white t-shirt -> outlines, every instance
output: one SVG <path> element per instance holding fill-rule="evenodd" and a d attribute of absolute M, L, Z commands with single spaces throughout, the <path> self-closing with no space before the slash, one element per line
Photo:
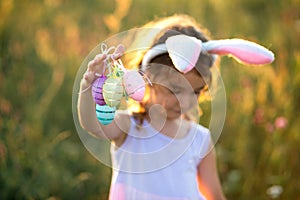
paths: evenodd
<path fill-rule="evenodd" d="M 138 129 L 135 125 L 135 121 L 131 118 L 132 124 L 130 130 L 123 144 L 117 149 L 112 146 L 111 151 L 113 171 L 110 194 L 110 200 L 181 200 L 185 199 L 202 200 L 206 198 L 199 192 L 197 182 L 197 167 L 201 160 L 208 152 L 209 145 L 211 140 L 209 130 L 200 125 L 193 123 L 187 135 L 183 138 L 177 139 L 171 138 L 158 132 L 146 120 L 142 128 Z"/>

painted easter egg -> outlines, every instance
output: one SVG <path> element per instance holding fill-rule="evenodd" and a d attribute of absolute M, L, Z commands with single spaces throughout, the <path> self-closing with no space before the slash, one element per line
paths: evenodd
<path fill-rule="evenodd" d="M 143 98 L 145 94 L 145 82 L 143 78 L 139 72 L 134 70 L 129 70 L 131 71 L 128 71 L 124 74 L 123 79 L 124 87 L 127 94 L 133 99 L 137 101 L 141 101 Z"/>
<path fill-rule="evenodd" d="M 107 105 L 101 105 L 103 106 L 96 104 L 96 115 L 98 119 L 101 124 L 106 125 L 110 124 L 114 119 L 116 109 L 115 107 L 111 107 Z"/>
<path fill-rule="evenodd" d="M 123 96 L 123 93 L 124 91 L 121 79 L 119 78 L 109 77 L 111 78 L 106 79 L 106 80 L 103 86 L 103 96 L 106 103 L 108 105 L 112 107 L 114 107 L 118 106 Z"/>
<path fill-rule="evenodd" d="M 92 87 L 92 93 L 95 103 L 100 105 L 104 105 L 106 104 L 104 100 L 103 93 L 103 87 L 104 83 L 107 78 L 107 77 L 102 75 L 102 76 L 99 77 L 93 82 Z"/>

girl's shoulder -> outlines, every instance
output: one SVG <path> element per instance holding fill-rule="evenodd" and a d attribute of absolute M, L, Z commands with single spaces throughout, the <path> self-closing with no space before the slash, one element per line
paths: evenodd
<path fill-rule="evenodd" d="M 199 133 L 207 136 L 210 135 L 210 130 L 206 127 L 200 124 L 194 123 Z"/>
<path fill-rule="evenodd" d="M 195 142 L 200 143 L 204 143 L 208 144 L 211 143 L 211 135 L 210 130 L 206 127 L 200 124 L 193 122 L 191 122 L 191 131 L 194 136 L 195 140 Z"/>
<path fill-rule="evenodd" d="M 197 154 L 201 159 L 205 157 L 209 151 L 211 149 L 209 148 L 212 142 L 211 134 L 208 128 L 207 128 L 200 124 L 193 122 L 192 121 L 192 126 L 194 131 L 192 132 L 194 137 L 193 140 L 193 142 L 191 148 L 193 148 L 197 153 Z"/>
<path fill-rule="evenodd" d="M 188 121 L 186 122 L 190 124 L 189 126 L 191 130 L 196 131 L 197 134 L 205 136 L 209 136 L 210 134 L 210 132 L 208 128 L 200 124 L 193 121 Z"/>

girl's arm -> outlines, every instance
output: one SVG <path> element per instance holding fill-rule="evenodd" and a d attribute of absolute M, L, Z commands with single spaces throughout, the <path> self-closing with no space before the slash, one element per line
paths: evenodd
<path fill-rule="evenodd" d="M 96 78 L 95 73 L 101 73 L 104 66 L 104 61 L 107 55 L 103 54 L 98 54 L 93 60 L 89 62 L 87 70 L 84 75 L 81 81 L 80 85 L 80 89 L 78 103 L 78 110 L 79 120 L 82 127 L 87 131 L 96 137 L 105 138 L 115 141 L 116 143 L 120 143 L 124 140 L 125 136 L 129 129 L 130 125 L 130 120 L 126 114 L 116 114 L 114 121 L 108 125 L 104 125 L 100 124 L 96 116 L 95 105 L 92 94 L 91 85 Z"/>
<path fill-rule="evenodd" d="M 198 177 L 200 190 L 205 194 L 208 200 L 224 200 L 226 199 L 223 193 L 217 170 L 216 161 L 216 157 L 215 152 L 213 148 L 211 148 L 211 150 L 206 157 L 202 159 L 202 160 L 198 166 Z"/>

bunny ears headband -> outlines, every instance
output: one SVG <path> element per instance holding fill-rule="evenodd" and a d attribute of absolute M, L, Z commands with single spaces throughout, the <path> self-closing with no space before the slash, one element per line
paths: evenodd
<path fill-rule="evenodd" d="M 274 61 L 274 54 L 270 51 L 264 47 L 253 42 L 241 39 L 234 39 L 212 40 L 204 42 L 194 37 L 183 35 L 176 35 L 168 38 L 164 44 L 160 44 L 155 46 L 148 51 L 145 55 L 142 62 L 142 70 L 145 70 L 146 66 L 149 64 L 152 59 L 161 54 L 168 53 L 174 65 L 180 72 L 185 73 L 189 72 L 195 65 L 200 55 L 201 51 L 211 54 L 214 56 L 219 55 L 227 55 L 231 56 L 243 64 L 258 65 L 268 64 Z"/>

